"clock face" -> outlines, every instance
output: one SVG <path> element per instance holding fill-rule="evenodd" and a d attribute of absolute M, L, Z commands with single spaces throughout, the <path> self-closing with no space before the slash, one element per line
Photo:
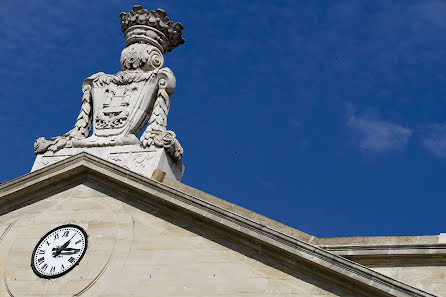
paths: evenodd
<path fill-rule="evenodd" d="M 39 241 L 34 250 L 31 261 L 32 270 L 40 277 L 45 278 L 57 278 L 69 272 L 76 265 L 80 262 L 86 251 L 87 247 L 87 235 L 82 227 L 75 225 L 70 224 L 57 227 L 49 232 Z"/>

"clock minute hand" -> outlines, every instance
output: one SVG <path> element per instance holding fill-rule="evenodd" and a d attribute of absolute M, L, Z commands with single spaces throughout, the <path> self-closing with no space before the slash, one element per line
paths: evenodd
<path fill-rule="evenodd" d="M 69 244 L 72 239 L 73 239 L 76 234 L 74 234 L 71 238 L 60 247 L 59 250 L 65 249 Z"/>
<path fill-rule="evenodd" d="M 58 256 L 61 253 L 62 249 L 68 248 L 67 247 L 72 239 L 73 239 L 76 234 L 74 234 L 71 238 L 60 247 L 55 249 L 56 248 L 53 248 L 53 252 L 55 250 L 54 256 Z"/>

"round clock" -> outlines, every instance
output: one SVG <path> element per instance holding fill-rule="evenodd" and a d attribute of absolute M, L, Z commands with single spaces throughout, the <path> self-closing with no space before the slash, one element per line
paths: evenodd
<path fill-rule="evenodd" d="M 32 268 L 36 275 L 43 278 L 57 278 L 67 273 L 75 267 L 82 260 L 87 248 L 87 235 L 84 229 L 79 226 L 71 224 L 66 224 L 55 228 L 42 237 L 35 247 L 32 255 L 31 264 Z"/>

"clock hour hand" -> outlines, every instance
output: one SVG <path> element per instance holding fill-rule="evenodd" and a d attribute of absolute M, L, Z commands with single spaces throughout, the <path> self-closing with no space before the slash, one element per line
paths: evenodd
<path fill-rule="evenodd" d="M 64 251 L 72 251 L 77 252 L 81 250 L 79 249 L 73 248 L 69 248 L 67 247 L 65 248 L 54 248 L 51 250 L 55 251 L 59 251 L 57 252 Z"/>
<path fill-rule="evenodd" d="M 66 255 L 72 255 L 80 252 L 80 249 L 72 248 L 67 248 L 69 247 L 62 249 L 53 248 L 53 257 L 58 257 Z"/>

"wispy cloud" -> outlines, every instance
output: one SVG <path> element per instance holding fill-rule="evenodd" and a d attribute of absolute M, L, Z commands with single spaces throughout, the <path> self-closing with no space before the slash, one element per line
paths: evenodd
<path fill-rule="evenodd" d="M 441 123 L 443 124 L 436 124 L 432 125 L 429 133 L 427 137 L 424 138 L 423 144 L 426 150 L 427 150 L 431 152 L 437 156 L 441 158 L 446 158 L 446 123 Z"/>
<path fill-rule="evenodd" d="M 352 113 L 348 119 L 346 125 L 355 132 L 356 141 L 359 145 L 360 148 L 372 152 L 384 152 L 401 150 L 405 148 L 412 134 L 411 130 L 400 125 L 390 122 L 377 119 L 368 113 L 360 115 Z"/>

